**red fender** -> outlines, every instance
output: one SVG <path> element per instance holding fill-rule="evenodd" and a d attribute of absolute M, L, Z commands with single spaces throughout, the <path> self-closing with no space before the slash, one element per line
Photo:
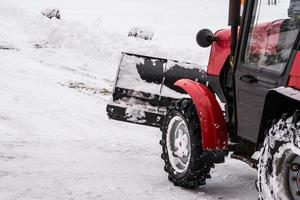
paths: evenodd
<path fill-rule="evenodd" d="M 203 150 L 211 151 L 214 150 L 220 150 L 227 149 L 228 146 L 227 129 L 224 116 L 219 104 L 216 99 L 213 93 L 204 85 L 194 81 L 186 79 L 182 79 L 175 82 L 175 85 L 183 89 L 189 94 L 192 99 L 197 111 L 201 127 L 202 137 L 202 146 Z"/>

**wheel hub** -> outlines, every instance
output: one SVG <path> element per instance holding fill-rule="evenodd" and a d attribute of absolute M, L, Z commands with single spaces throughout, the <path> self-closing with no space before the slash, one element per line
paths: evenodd
<path fill-rule="evenodd" d="M 178 135 L 176 139 L 175 138 L 175 142 L 174 146 L 178 149 L 174 152 L 174 156 L 175 155 L 179 157 L 184 157 L 188 156 L 189 151 L 188 148 L 189 143 L 187 134 L 184 133 L 182 129 L 179 129 L 178 131 Z"/>

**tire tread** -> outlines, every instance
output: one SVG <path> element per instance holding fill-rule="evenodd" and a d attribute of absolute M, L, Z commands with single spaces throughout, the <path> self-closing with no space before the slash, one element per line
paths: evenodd
<path fill-rule="evenodd" d="M 161 129 L 163 134 L 162 136 L 162 140 L 160 143 L 162 146 L 162 150 L 163 152 L 161 156 L 165 163 L 165 168 L 168 175 L 169 180 L 176 186 L 180 186 L 186 188 L 192 189 L 205 184 L 207 178 L 210 178 L 210 170 L 213 165 L 212 163 L 205 159 L 205 154 L 202 149 L 200 125 L 198 121 L 198 116 L 194 105 L 191 99 L 184 98 L 172 103 L 168 110 L 165 120 Z M 191 157 L 189 167 L 183 176 L 179 178 L 174 174 L 174 170 L 171 165 L 168 159 L 168 154 L 166 144 L 167 144 L 166 137 L 169 119 L 168 120 L 169 114 L 174 111 L 180 112 L 185 118 L 188 124 L 190 130 L 191 150 Z"/>

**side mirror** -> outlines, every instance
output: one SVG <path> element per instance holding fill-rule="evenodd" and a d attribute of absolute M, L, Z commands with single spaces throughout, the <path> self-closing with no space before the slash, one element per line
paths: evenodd
<path fill-rule="evenodd" d="M 199 31 L 196 36 L 196 40 L 198 45 L 204 48 L 207 47 L 209 47 L 211 45 L 213 41 L 217 41 L 218 39 L 217 37 L 213 35 L 213 33 L 209 30 L 207 29 L 203 29 Z"/>

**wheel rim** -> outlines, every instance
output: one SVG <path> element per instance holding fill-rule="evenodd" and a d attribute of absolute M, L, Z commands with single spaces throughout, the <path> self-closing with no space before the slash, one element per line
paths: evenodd
<path fill-rule="evenodd" d="M 289 151 L 287 157 L 286 171 L 285 178 L 285 188 L 288 194 L 295 200 L 299 200 L 300 198 L 300 156 L 296 154 L 295 154 L 291 151 Z"/>
<path fill-rule="evenodd" d="M 286 150 L 281 151 L 280 150 L 276 156 L 275 155 L 273 166 L 274 164 L 275 170 L 273 173 L 273 182 L 275 181 L 276 185 L 277 197 L 279 197 L 279 199 L 287 199 L 300 200 L 300 156 L 297 154 L 292 150 L 287 148 L 282 148 Z"/>
<path fill-rule="evenodd" d="M 186 122 L 183 118 L 179 116 L 174 116 L 170 121 L 169 126 L 168 124 L 167 139 L 167 145 L 168 155 L 170 163 L 175 171 L 175 172 L 180 173 L 181 173 L 185 172 L 188 168 L 190 160 L 191 147 L 190 142 L 190 137 L 188 127 Z"/>

